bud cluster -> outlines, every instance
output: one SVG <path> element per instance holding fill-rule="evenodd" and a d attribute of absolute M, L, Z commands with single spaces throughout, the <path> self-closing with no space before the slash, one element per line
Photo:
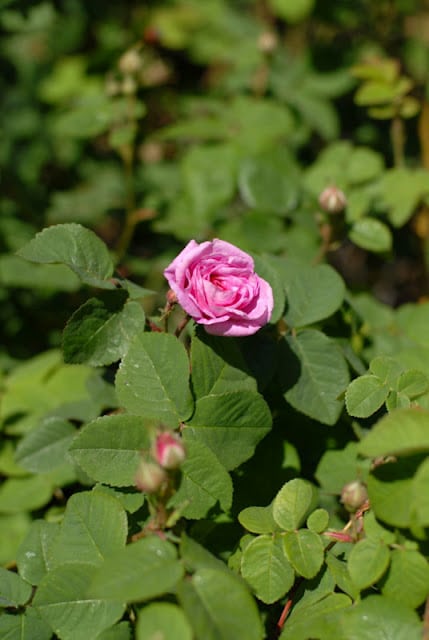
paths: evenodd
<path fill-rule="evenodd" d="M 140 490 L 150 494 L 162 493 L 168 486 L 170 477 L 168 473 L 179 468 L 185 459 L 186 455 L 185 449 L 181 437 L 173 432 L 162 431 L 157 433 L 152 445 L 150 452 L 144 452 L 141 459 L 135 478 L 136 485 Z"/>

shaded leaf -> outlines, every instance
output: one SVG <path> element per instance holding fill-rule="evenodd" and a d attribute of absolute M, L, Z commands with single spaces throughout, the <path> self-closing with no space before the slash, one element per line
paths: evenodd
<path fill-rule="evenodd" d="M 178 587 L 178 597 L 192 625 L 196 637 L 208 640 L 236 640 L 239 636 L 247 640 L 263 640 L 264 632 L 256 605 L 243 583 L 235 575 L 209 568 L 203 568 L 196 571 L 190 579 L 182 582 Z"/>
<path fill-rule="evenodd" d="M 69 449 L 72 459 L 94 480 L 118 487 L 134 485 L 136 472 L 141 456 L 141 451 L 150 447 L 150 441 L 147 422 L 143 417 L 121 414 L 109 416 L 103 416 L 83 427 L 74 439 Z"/>
<path fill-rule="evenodd" d="M 83 363 L 93 366 L 109 365 L 124 356 L 136 334 L 144 329 L 145 314 L 140 304 L 132 300 L 124 303 L 124 297 L 121 292 L 111 292 L 110 297 L 98 298 L 91 298 L 74 313 L 69 320 L 63 332 L 63 349 L 65 361 L 69 363 Z"/>

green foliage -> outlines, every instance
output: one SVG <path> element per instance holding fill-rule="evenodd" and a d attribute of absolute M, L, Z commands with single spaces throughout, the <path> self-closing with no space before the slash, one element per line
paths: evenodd
<path fill-rule="evenodd" d="M 428 322 L 429 206 L 428 53 L 420 27 L 425 17 L 419 0 L 341 3 L 308 0 L 228 1 L 166 0 L 144 4 L 41 0 L 28 5 L 0 1 L 3 130 L 0 142 L 3 190 L 0 200 L 0 573 L 0 638 L 28 640 L 237 640 L 310 640 L 420 640 L 429 592 L 429 353 Z M 252 256 L 257 274 L 272 286 L 274 306 L 269 322 L 252 336 L 213 336 L 183 312 L 162 273 L 190 239 L 200 243 L 216 238 L 228 241 Z M 212 287 L 224 297 L 237 291 L 221 291 L 215 271 L 198 280 L 193 296 L 204 303 Z M 184 270 L 182 295 L 188 295 L 189 270 Z"/>

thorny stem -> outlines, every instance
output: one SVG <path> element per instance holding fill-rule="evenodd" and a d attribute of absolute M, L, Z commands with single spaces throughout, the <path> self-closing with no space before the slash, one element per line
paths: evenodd
<path fill-rule="evenodd" d="M 187 315 L 185 317 L 178 326 L 175 331 L 175 336 L 178 337 L 181 335 L 182 331 L 183 331 L 190 320 L 191 318 L 191 316 Z"/>
<path fill-rule="evenodd" d="M 126 186 L 126 209 L 125 224 L 118 242 L 117 249 L 117 253 L 118 261 L 121 261 L 127 251 L 132 238 L 137 221 L 135 214 L 134 174 L 133 169 L 133 152 L 132 147 L 125 149 L 121 155 L 123 161 Z"/>
<path fill-rule="evenodd" d="M 404 123 L 399 115 L 395 115 L 392 121 L 391 125 L 390 134 L 393 152 L 393 157 L 395 169 L 396 168 L 402 167 L 404 164 L 404 154 L 405 138 Z"/>

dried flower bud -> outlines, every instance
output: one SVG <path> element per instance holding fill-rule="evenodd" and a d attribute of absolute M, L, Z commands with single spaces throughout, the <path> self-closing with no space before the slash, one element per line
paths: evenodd
<path fill-rule="evenodd" d="M 157 435 L 153 448 L 153 456 L 164 469 L 175 469 L 179 467 L 186 457 L 184 446 L 180 438 L 172 433 L 164 432 Z"/>
<path fill-rule="evenodd" d="M 170 79 L 171 75 L 171 69 L 164 61 L 160 59 L 156 59 L 144 68 L 140 76 L 140 80 L 143 86 L 148 87 L 157 86 L 161 85 L 165 83 Z"/>
<path fill-rule="evenodd" d="M 319 204 L 322 209 L 327 212 L 333 214 L 339 213 L 343 211 L 347 205 L 347 200 L 345 194 L 340 189 L 333 185 L 332 185 L 325 188 L 319 197 Z"/>
<path fill-rule="evenodd" d="M 165 147 L 162 143 L 153 141 L 149 141 L 141 144 L 138 150 L 138 154 L 140 159 L 147 164 L 154 164 L 158 163 L 164 159 L 165 153 Z"/>
<path fill-rule="evenodd" d="M 264 53 L 271 53 L 275 50 L 278 45 L 278 41 L 277 37 L 275 33 L 271 31 L 266 31 L 261 33 L 258 39 L 258 49 Z"/>
<path fill-rule="evenodd" d="M 141 70 L 142 64 L 142 59 L 140 53 L 135 49 L 130 49 L 123 54 L 120 59 L 118 65 L 121 72 L 125 75 L 131 75 L 136 73 Z"/>
<path fill-rule="evenodd" d="M 157 493 L 166 484 L 168 477 L 166 471 L 157 464 L 153 462 L 142 460 L 140 463 L 136 474 L 135 481 L 137 488 L 142 491 L 150 494 Z"/>
<path fill-rule="evenodd" d="M 354 512 L 358 510 L 365 502 L 368 498 L 368 495 L 366 487 L 361 481 L 356 480 L 346 484 L 343 488 L 341 494 L 341 501 L 346 509 L 350 512 Z"/>

